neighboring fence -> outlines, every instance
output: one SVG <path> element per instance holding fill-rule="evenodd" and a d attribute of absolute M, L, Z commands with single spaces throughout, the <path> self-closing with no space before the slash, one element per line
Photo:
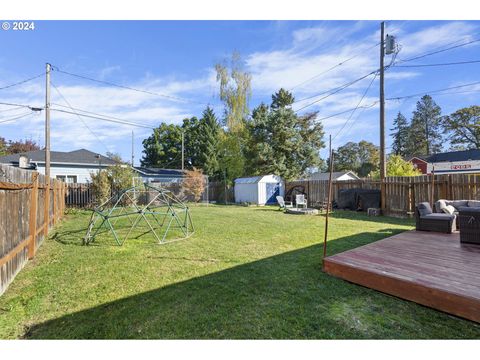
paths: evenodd
<path fill-rule="evenodd" d="M 234 190 L 233 186 L 228 186 L 228 183 L 226 187 L 224 182 L 210 182 L 208 189 L 208 198 L 209 202 L 223 203 L 228 202 L 226 203 L 231 203 L 235 202 L 234 195 Z"/>
<path fill-rule="evenodd" d="M 408 216 L 412 214 L 417 203 L 425 201 L 431 201 L 432 185 L 432 175 L 422 175 L 424 176 L 406 177 L 386 177 L 386 214 L 394 216 Z M 433 202 L 439 199 L 451 199 L 480 200 L 480 174 L 449 174 L 447 175 L 435 175 L 433 185 L 434 189 Z M 300 185 L 304 187 L 310 205 L 314 207 L 319 206 L 327 200 L 328 190 L 328 181 L 324 180 L 304 180 L 300 181 L 288 182 L 286 185 L 286 193 L 293 187 Z M 361 180 L 333 181 L 333 187 L 332 192 L 334 201 L 337 199 L 339 190 L 355 188 L 370 189 L 380 189 L 380 180 L 362 179 Z"/>
<path fill-rule="evenodd" d="M 67 187 L 65 200 L 66 206 L 73 207 L 89 208 L 94 206 L 96 201 L 91 183 L 86 183 L 78 184 L 68 183 Z M 223 182 L 210 182 L 206 179 L 205 189 L 201 197 L 200 202 L 216 202 L 223 203 L 225 200 L 225 187 Z M 192 201 L 194 200 L 192 196 L 185 195 L 182 191 L 182 186 L 181 182 L 176 181 L 174 182 L 163 183 L 155 182 L 151 184 L 154 186 L 162 186 L 171 191 L 185 201 Z M 233 202 L 233 187 L 227 189 L 227 202 Z"/>
<path fill-rule="evenodd" d="M 38 248 L 48 234 L 48 229 L 62 217 L 65 206 L 65 188 L 64 183 L 52 179 L 49 188 L 45 176 L 35 172 L 0 164 L 0 295 L 4 292 L 16 275 L 23 267 L 27 260 L 33 258 Z"/>

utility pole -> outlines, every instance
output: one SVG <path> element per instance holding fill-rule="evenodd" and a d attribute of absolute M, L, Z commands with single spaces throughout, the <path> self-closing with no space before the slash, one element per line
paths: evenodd
<path fill-rule="evenodd" d="M 131 165 L 133 168 L 134 164 L 134 132 L 132 129 L 132 141 L 131 148 L 132 146 L 131 151 Z"/>
<path fill-rule="evenodd" d="M 45 174 L 48 182 L 50 178 L 50 78 L 51 66 L 48 62 L 46 65 L 46 81 L 45 114 Z"/>
<path fill-rule="evenodd" d="M 386 186 L 385 182 L 386 172 L 386 165 L 385 142 L 385 106 L 384 83 L 384 68 L 385 46 L 385 39 L 384 35 L 385 31 L 385 22 L 381 22 L 381 30 L 380 53 L 380 170 L 381 192 L 381 205 L 382 213 L 386 208 Z"/>
<path fill-rule="evenodd" d="M 184 169 L 184 131 L 182 128 L 182 163 L 181 168 L 183 172 Z"/>

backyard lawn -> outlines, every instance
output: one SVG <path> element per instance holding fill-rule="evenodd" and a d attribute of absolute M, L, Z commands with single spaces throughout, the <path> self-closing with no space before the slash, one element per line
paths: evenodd
<path fill-rule="evenodd" d="M 38 252 L 36 258 L 27 264 L 0 300 L 0 338 L 153 338 L 160 339 L 183 338 L 218 338 L 222 339 L 295 338 L 327 339 L 356 338 L 480 338 L 480 325 L 331 277 L 321 271 L 321 263 L 324 217 L 286 215 L 272 207 L 193 206 L 192 215 L 197 232 L 188 240 L 158 246 L 151 235 L 130 239 L 122 246 L 116 246 L 111 238 L 103 234 L 91 246 L 81 246 L 90 213 L 85 211 L 71 212 L 51 233 Z M 363 245 L 412 228 L 413 221 L 382 217 L 374 218 L 351 212 L 336 212 L 331 217 L 328 253 L 332 254 Z"/>

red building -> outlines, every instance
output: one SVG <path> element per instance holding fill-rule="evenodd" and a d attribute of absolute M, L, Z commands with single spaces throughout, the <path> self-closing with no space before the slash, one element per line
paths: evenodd
<path fill-rule="evenodd" d="M 414 157 L 409 160 L 414 166 L 416 168 L 422 172 L 422 174 L 427 174 L 427 168 L 428 162 L 422 157 Z"/>

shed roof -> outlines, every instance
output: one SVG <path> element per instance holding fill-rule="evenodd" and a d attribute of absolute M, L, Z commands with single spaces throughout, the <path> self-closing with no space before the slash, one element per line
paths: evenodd
<path fill-rule="evenodd" d="M 235 184 L 250 184 L 259 183 L 263 179 L 267 177 L 273 177 L 278 178 L 274 181 L 276 182 L 280 179 L 279 178 L 278 176 L 269 174 L 270 175 L 264 175 L 251 177 L 247 177 L 239 178 L 235 179 Z"/>
<path fill-rule="evenodd" d="M 359 179 L 359 177 L 352 171 L 345 171 L 341 172 L 333 172 L 332 175 L 332 180 L 335 180 L 345 175 L 349 175 L 350 176 L 354 179 Z M 314 180 L 329 180 L 329 174 L 328 172 L 322 173 L 319 172 L 311 174 L 310 178 Z"/>

